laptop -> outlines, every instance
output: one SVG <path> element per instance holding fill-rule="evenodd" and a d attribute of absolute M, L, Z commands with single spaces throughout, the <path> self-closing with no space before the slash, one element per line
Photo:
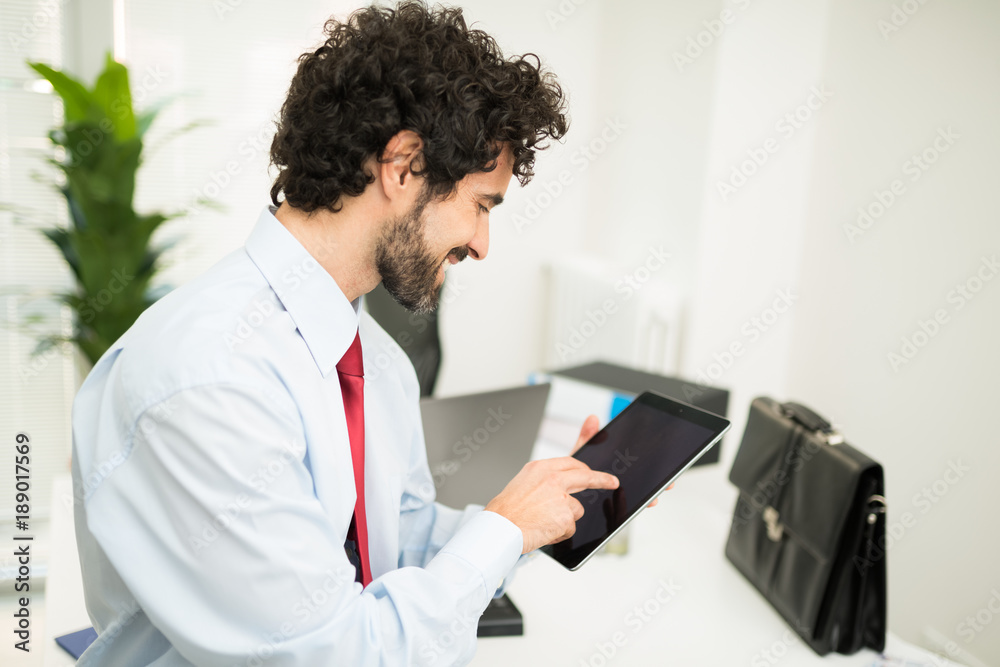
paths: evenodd
<path fill-rule="evenodd" d="M 502 390 L 437 399 L 423 398 L 420 403 L 428 460 L 439 502 L 450 507 L 463 508 L 470 504 L 485 505 L 496 496 L 530 459 L 542 421 L 550 388 L 550 384 L 537 384 Z M 478 621 L 477 637 L 523 635 L 523 617 L 507 594 L 492 600 Z"/>
<path fill-rule="evenodd" d="M 530 459 L 543 418 L 550 384 L 538 384 L 501 390 L 444 398 L 424 398 L 420 403 L 428 461 L 435 486 L 438 503 L 460 509 L 471 503 L 485 505 L 496 496 Z"/>

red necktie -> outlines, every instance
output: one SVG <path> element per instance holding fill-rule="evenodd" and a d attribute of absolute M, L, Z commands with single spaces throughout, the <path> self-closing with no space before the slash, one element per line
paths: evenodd
<path fill-rule="evenodd" d="M 365 508 L 364 479 L 365 440 L 364 403 L 363 393 L 364 385 L 362 351 L 359 331 L 353 342 L 337 366 L 343 398 L 352 457 L 357 499 L 353 518 L 347 538 L 355 540 L 360 566 L 362 586 L 367 586 L 372 580 L 368 554 L 368 535 Z"/>

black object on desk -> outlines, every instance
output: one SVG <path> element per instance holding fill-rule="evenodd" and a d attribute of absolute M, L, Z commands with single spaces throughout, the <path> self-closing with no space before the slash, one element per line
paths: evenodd
<path fill-rule="evenodd" d="M 729 399 L 728 390 L 703 385 L 696 382 L 646 372 L 607 362 L 594 362 L 588 364 L 552 371 L 552 375 L 567 377 L 611 388 L 636 395 L 648 390 L 685 402 L 726 418 Z M 719 462 L 721 441 L 707 452 L 694 464 L 695 466 Z"/>
<path fill-rule="evenodd" d="M 500 636 L 518 636 L 523 635 L 523 620 L 520 612 L 506 594 L 491 601 L 480 619 L 477 631 L 477 637 Z"/>

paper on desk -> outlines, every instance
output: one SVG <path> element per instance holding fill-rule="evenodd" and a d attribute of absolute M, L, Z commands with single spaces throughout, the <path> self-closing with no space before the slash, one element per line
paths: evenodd
<path fill-rule="evenodd" d="M 541 373 L 534 373 L 529 376 L 529 384 L 551 383 L 551 387 L 546 404 L 544 417 L 531 458 L 535 460 L 569 455 L 579 436 L 581 425 L 590 414 L 597 415 L 602 427 L 634 400 L 634 395 L 625 393 L 595 384 Z"/>

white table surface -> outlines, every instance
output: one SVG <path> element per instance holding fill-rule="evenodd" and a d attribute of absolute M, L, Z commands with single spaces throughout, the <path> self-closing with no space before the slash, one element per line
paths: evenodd
<path fill-rule="evenodd" d="M 45 597 L 45 646 L 43 663 L 45 667 L 58 667 L 75 664 L 74 659 L 56 643 L 53 638 L 91 626 L 91 622 L 86 611 L 79 560 L 76 547 L 73 510 L 66 498 L 72 498 L 72 479 L 68 473 L 57 477 L 54 482 L 50 528 L 50 556 Z"/>
<path fill-rule="evenodd" d="M 524 637 L 481 638 L 473 666 L 480 667 L 521 664 L 578 667 L 677 665 L 688 666 L 746 665 L 752 667 L 816 665 L 849 665 L 863 667 L 882 664 L 877 653 L 867 650 L 851 656 L 831 655 L 821 659 L 789 629 L 782 619 L 723 556 L 736 494 L 721 466 L 711 465 L 689 469 L 672 490 L 662 493 L 659 506 L 646 510 L 628 526 L 629 546 L 627 555 L 598 555 L 574 573 L 541 554 L 519 568 L 507 592 L 524 617 Z M 954 664 L 908 644 L 890 633 L 886 650 L 887 656 L 914 661 L 889 662 L 896 667 Z M 666 594 L 661 581 L 676 589 L 665 604 Z M 641 617 L 635 609 L 647 608 Z M 614 645 L 614 656 L 605 658 Z"/>
<path fill-rule="evenodd" d="M 524 616 L 524 636 L 480 638 L 474 667 L 557 665 L 581 667 L 676 665 L 689 666 L 747 665 L 751 667 L 794 666 L 816 664 L 866 666 L 881 664 L 876 653 L 867 650 L 850 657 L 833 655 L 820 659 L 790 631 L 778 615 L 724 558 L 723 551 L 736 494 L 718 464 L 688 470 L 673 490 L 664 493 L 658 506 L 644 512 L 628 528 L 629 550 L 627 555 L 598 555 L 576 572 L 570 572 L 542 554 L 520 567 L 507 592 Z M 52 524 L 50 573 L 46 589 L 45 667 L 75 664 L 52 638 L 89 626 L 74 538 L 72 510 L 60 499 L 71 493 L 70 477 L 57 479 Z M 912 661 L 887 663 L 897 667 L 955 665 L 907 644 L 890 634 L 887 655 Z"/>

